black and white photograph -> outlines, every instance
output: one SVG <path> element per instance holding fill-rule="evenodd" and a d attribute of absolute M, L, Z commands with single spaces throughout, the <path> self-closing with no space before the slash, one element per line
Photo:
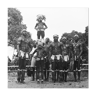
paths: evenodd
<path fill-rule="evenodd" d="M 7 17 L 8 16 L 7 20 L 8 24 L 7 49 L 8 49 L 7 60 L 8 58 L 7 67 L 8 71 L 7 72 L 8 78 L 7 83 L 8 81 L 8 88 L 89 88 L 89 35 L 89 8 L 87 7 L 45 7 L 47 8 L 41 7 L 16 7 L 12 8 L 10 7 L 7 9 L 8 13 Z"/>

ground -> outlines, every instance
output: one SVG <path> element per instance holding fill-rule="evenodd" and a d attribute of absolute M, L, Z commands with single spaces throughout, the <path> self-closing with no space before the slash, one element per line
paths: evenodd
<path fill-rule="evenodd" d="M 30 76 L 29 78 L 27 75 L 26 75 L 25 79 L 25 83 L 23 84 L 18 83 L 17 81 L 16 72 L 10 72 L 12 73 L 8 73 L 8 88 L 88 88 L 88 76 L 87 78 L 88 74 L 87 76 L 85 74 L 87 73 L 81 73 L 83 74 L 81 78 L 81 81 L 79 82 L 74 82 L 73 74 L 71 73 L 68 74 L 68 82 L 58 83 L 60 82 L 54 83 L 52 82 L 50 78 L 49 81 L 50 82 L 45 82 L 42 84 L 37 84 L 37 82 L 36 81 L 32 81 Z"/>

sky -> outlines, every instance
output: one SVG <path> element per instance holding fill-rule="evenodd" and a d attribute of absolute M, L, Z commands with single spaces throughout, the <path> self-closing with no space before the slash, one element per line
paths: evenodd
<path fill-rule="evenodd" d="M 37 23 L 36 18 L 38 14 L 42 14 L 46 16 L 46 20 L 45 22 L 48 27 L 49 28 L 45 30 L 45 38 L 48 37 L 52 40 L 53 40 L 53 36 L 54 34 L 58 34 L 59 35 L 59 39 L 63 33 L 68 32 L 68 33 L 72 31 L 73 30 L 75 30 L 79 32 L 83 32 L 85 31 L 85 27 L 88 26 L 88 8 L 15 8 L 18 9 L 21 13 L 21 14 L 23 17 L 23 21 L 22 23 L 26 24 L 27 28 L 27 31 L 31 33 L 32 39 L 36 40 L 37 38 L 37 32 L 34 28 L 36 23 Z M 8 48 L 8 55 L 12 61 L 13 52 L 15 55 L 15 52 L 13 48 L 9 47 Z"/>
<path fill-rule="evenodd" d="M 68 8 L 65 7 L 59 8 L 60 7 L 54 8 L 55 7 L 51 8 L 37 8 L 39 7 L 35 8 L 34 7 L 32 8 L 15 8 L 18 9 L 21 13 L 21 14 L 23 17 L 23 23 L 27 25 L 27 32 L 28 30 L 31 34 L 32 35 L 32 39 L 35 39 L 36 41 L 37 37 L 37 32 L 34 28 L 37 22 L 36 20 L 36 16 L 39 14 L 42 14 L 46 16 L 46 20 L 45 22 L 48 27 L 49 28 L 45 30 L 45 38 L 48 37 L 52 40 L 53 40 L 53 36 L 54 34 L 58 34 L 60 38 L 62 34 L 66 32 L 68 32 L 68 33 L 72 31 L 73 30 L 75 30 L 79 32 L 83 32 L 85 31 L 85 27 L 88 26 L 88 8 L 73 8 L 75 7 L 71 8 L 70 7 Z"/>

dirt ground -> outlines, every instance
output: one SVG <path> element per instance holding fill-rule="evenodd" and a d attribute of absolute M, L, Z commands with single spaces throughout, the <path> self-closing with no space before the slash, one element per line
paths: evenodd
<path fill-rule="evenodd" d="M 54 83 L 50 80 L 52 79 L 50 77 L 48 82 L 43 81 L 45 82 L 42 84 L 37 84 L 37 82 L 35 81 L 30 80 L 33 78 L 27 76 L 27 74 L 25 78 L 25 83 L 23 84 L 18 83 L 17 80 L 17 76 L 16 72 L 11 72 L 13 73 L 8 73 L 8 88 L 88 88 L 88 75 L 87 77 L 86 73 L 82 72 L 84 73 L 81 73 L 81 81 L 79 82 L 74 82 L 74 78 L 72 73 L 69 73 L 68 76 L 68 82 L 64 82 L 60 83 L 58 82 Z"/>

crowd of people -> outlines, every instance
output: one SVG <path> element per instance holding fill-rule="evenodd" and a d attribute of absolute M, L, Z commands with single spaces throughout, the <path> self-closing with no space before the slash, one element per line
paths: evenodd
<path fill-rule="evenodd" d="M 36 24 L 35 28 L 37 31 L 37 41 L 32 42 L 34 43 L 28 43 L 27 41 L 27 46 L 23 46 L 25 42 L 21 39 L 18 41 L 17 50 L 18 64 L 19 68 L 17 74 L 18 72 L 17 81 L 23 83 L 25 78 L 25 73 L 26 65 L 29 64 L 31 68 L 27 69 L 27 74 L 28 76 L 32 76 L 32 80 L 35 80 L 35 68 L 36 70 L 36 80 L 39 84 L 40 80 L 43 84 L 43 81 L 48 81 L 49 79 L 49 72 L 53 73 L 52 74 L 52 81 L 55 82 L 60 81 L 64 82 L 63 81 L 67 82 L 67 77 L 69 70 L 73 70 L 75 81 L 79 80 L 80 82 L 81 65 L 83 61 L 83 57 L 84 51 L 86 54 L 89 52 L 85 52 L 84 50 L 85 46 L 84 48 L 85 40 L 83 43 L 81 39 L 78 39 L 78 35 L 74 35 L 74 39 L 70 39 L 70 41 L 66 36 L 61 38 L 56 34 L 53 37 L 53 41 L 52 41 L 48 38 L 47 38 L 44 40 L 45 33 L 44 35 L 44 30 L 47 29 L 47 25 L 41 21 L 47 19 L 43 16 L 37 18 L 38 23 Z M 29 52 L 23 51 L 28 49 L 29 46 L 30 48 L 30 52 Z M 29 60 L 26 60 L 26 55 L 27 53 L 29 57 Z M 43 38 L 41 39 L 40 40 L 40 35 Z M 77 76 L 76 74 L 77 72 L 78 74 Z M 59 37 L 60 39 L 60 41 L 59 42 Z M 78 79 L 77 78 L 78 75 Z M 87 50 L 87 47 L 86 48 Z"/>
<path fill-rule="evenodd" d="M 32 76 L 32 80 L 34 80 L 35 72 L 35 68 L 36 70 L 36 78 L 37 82 L 39 82 L 48 81 L 49 77 L 49 73 L 51 70 L 52 76 L 52 80 L 53 82 L 60 81 L 67 81 L 67 75 L 69 70 L 73 70 L 74 74 L 75 81 L 77 81 L 76 73 L 78 73 L 78 80 L 80 80 L 81 67 L 80 67 L 82 63 L 83 59 L 82 60 L 83 50 L 83 43 L 79 40 L 78 42 L 78 37 L 76 34 L 74 41 L 71 42 L 71 43 L 66 40 L 68 39 L 64 37 L 61 41 L 58 40 L 59 36 L 58 35 L 54 35 L 53 38 L 54 39 L 53 42 L 48 38 L 45 39 L 45 42 L 42 42 L 42 40 L 37 40 L 37 42 L 35 41 L 32 47 L 32 50 L 29 54 L 29 60 L 26 60 L 26 52 L 23 52 L 20 43 L 18 44 L 20 49 L 19 50 L 17 57 L 19 57 L 18 61 L 19 68 L 20 70 L 18 72 L 18 80 L 20 83 L 20 78 L 22 77 L 23 79 L 21 81 L 22 83 L 24 80 L 24 76 L 27 63 L 28 64 L 30 65 L 31 69 L 27 69 L 27 74 L 28 76 Z M 21 75 L 20 73 L 21 71 Z"/>

